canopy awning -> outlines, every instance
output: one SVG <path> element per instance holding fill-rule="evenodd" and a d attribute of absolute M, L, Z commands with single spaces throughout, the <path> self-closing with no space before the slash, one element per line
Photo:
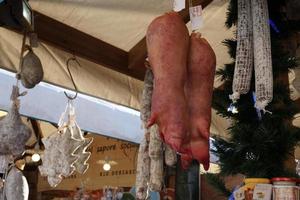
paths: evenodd
<path fill-rule="evenodd" d="M 153 0 L 145 2 L 139 1 L 127 0 L 123 2 L 112 0 L 114 1 L 91 0 L 87 1 L 81 0 L 72 1 L 66 0 L 61 1 L 39 0 L 33 0 L 29 2 L 33 8 L 42 13 L 102 40 L 122 49 L 127 51 L 129 49 L 145 35 L 145 32 L 150 21 L 157 16 L 167 11 L 172 9 L 170 1 L 163 1 Z M 112 70 L 83 58 L 77 57 L 82 67 L 72 63 L 70 67 L 72 75 L 80 92 L 96 98 L 105 100 L 134 109 L 139 110 L 139 100 L 143 84 L 141 81 Z M 232 31 L 225 28 L 224 24 L 228 0 L 215 0 L 205 8 L 203 12 L 204 20 L 204 26 L 201 31 L 202 35 L 209 41 L 217 55 L 217 63 L 218 67 L 230 61 L 226 48 L 220 43 L 226 38 L 231 38 L 233 35 Z M 48 83 L 66 88 L 74 89 L 66 68 L 66 60 L 73 55 L 44 42 L 40 42 L 39 48 L 33 50 L 41 59 L 44 70 L 44 81 Z M 0 27 L 0 66 L 5 69 L 15 72 L 18 70 L 18 61 L 21 47 L 22 35 Z M 228 122 L 220 117 L 213 111 L 213 115 L 211 132 L 223 136 L 228 125 Z M 59 94 L 55 101 L 57 104 L 64 105 L 65 101 L 63 94 Z M 37 91 L 39 87 L 29 90 L 29 96 Z M 216 78 L 214 86 L 220 86 L 220 81 Z M 9 88 L 4 90 L 6 94 L 9 94 Z M 47 104 L 53 108 L 54 104 Z M 136 120 L 129 123 L 136 123 Z"/>

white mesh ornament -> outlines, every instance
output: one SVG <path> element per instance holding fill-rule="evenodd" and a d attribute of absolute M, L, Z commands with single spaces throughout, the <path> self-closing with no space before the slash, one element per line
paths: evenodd
<path fill-rule="evenodd" d="M 238 10 L 237 33 L 237 41 L 236 58 L 234 74 L 233 83 L 232 87 L 233 93 L 230 98 L 234 103 L 240 98 L 240 94 L 245 94 L 249 92 L 251 81 L 253 65 L 253 42 L 252 27 L 251 4 L 250 0 L 238 0 Z"/>
<path fill-rule="evenodd" d="M 252 8 L 253 24 L 253 41 L 254 57 L 255 79 L 256 101 L 255 106 L 257 109 L 265 111 L 265 107 L 272 101 L 273 95 L 273 77 L 272 70 L 271 47 L 270 33 L 269 20 L 267 0 L 252 0 L 251 3 Z"/>

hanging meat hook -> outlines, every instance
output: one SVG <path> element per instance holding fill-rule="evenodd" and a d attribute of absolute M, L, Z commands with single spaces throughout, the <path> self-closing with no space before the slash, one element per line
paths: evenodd
<path fill-rule="evenodd" d="M 71 79 L 73 85 L 75 89 L 75 93 L 76 92 L 74 96 L 71 96 L 69 95 L 64 91 L 65 96 L 70 100 L 72 100 L 76 99 L 78 94 L 78 90 L 72 75 L 70 70 L 69 65 L 70 61 L 75 61 L 78 65 L 78 66 L 82 67 L 81 66 L 79 62 L 75 56 L 74 56 L 70 58 L 69 58 L 66 63 L 67 69 Z"/>

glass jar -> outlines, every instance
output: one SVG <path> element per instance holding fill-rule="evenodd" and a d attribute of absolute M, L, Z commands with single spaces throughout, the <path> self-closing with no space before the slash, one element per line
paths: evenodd
<path fill-rule="evenodd" d="M 298 188 L 296 185 L 297 180 L 293 178 L 281 177 L 275 177 L 277 178 L 272 178 L 271 180 L 273 184 L 273 200 L 297 200 L 299 199 L 299 195 Z"/>
<path fill-rule="evenodd" d="M 256 185 L 257 184 L 266 184 L 270 183 L 270 180 L 265 178 L 247 178 L 244 180 L 245 186 L 244 185 L 245 193 L 245 200 L 252 200 L 253 198 L 253 192 Z"/>

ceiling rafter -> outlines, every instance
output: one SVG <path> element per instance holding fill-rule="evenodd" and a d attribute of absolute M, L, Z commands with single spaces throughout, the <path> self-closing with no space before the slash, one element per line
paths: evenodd
<path fill-rule="evenodd" d="M 112 45 L 76 29 L 63 23 L 49 17 L 41 13 L 35 11 L 35 30 L 38 36 L 41 40 L 70 53 L 84 58 L 93 62 L 99 64 L 127 75 L 131 75 L 131 73 L 127 66 L 128 61 L 128 53 L 125 51 Z"/>
<path fill-rule="evenodd" d="M 38 36 L 41 40 L 67 52 L 86 59 L 90 61 L 108 68 L 119 72 L 140 80 L 143 80 L 145 72 L 144 61 L 147 53 L 145 37 L 140 41 L 128 52 L 112 45 L 92 36 L 74 28 L 56 20 L 36 11 L 35 12 L 35 30 Z M 186 24 L 189 20 L 189 15 L 188 6 L 185 7 L 187 8 L 179 12 Z M 193 5 L 197 5 L 201 4 L 203 8 L 213 1 L 211 0 L 193 0 Z M 186 4 L 187 6 L 189 0 L 186 0 Z"/>
<path fill-rule="evenodd" d="M 144 62 L 147 55 L 146 43 L 146 39 L 145 37 L 141 40 L 128 52 L 129 56 L 129 62 L 128 67 L 133 70 L 135 69 L 139 69 L 143 68 Z M 186 8 L 179 12 L 185 23 L 187 23 L 190 21 L 189 14 L 189 9 L 188 11 L 189 5 L 189 0 L 186 0 Z M 203 9 L 204 8 L 212 2 L 214 0 L 193 0 L 192 3 L 194 5 L 201 5 Z"/>

